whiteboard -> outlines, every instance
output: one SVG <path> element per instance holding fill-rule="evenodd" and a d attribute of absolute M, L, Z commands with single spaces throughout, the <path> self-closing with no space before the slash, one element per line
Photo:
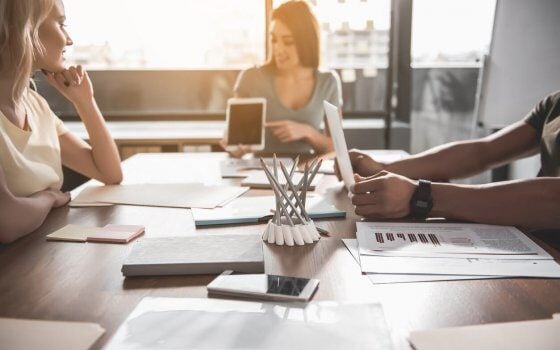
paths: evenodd
<path fill-rule="evenodd" d="M 487 128 L 499 128 L 520 120 L 545 96 L 554 91 L 560 90 L 560 0 L 497 0 L 490 52 L 484 68 L 483 78 L 478 115 L 478 120 Z"/>

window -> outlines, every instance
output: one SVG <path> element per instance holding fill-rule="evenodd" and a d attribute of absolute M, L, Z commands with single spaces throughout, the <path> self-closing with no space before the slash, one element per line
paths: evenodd
<path fill-rule="evenodd" d="M 225 69 L 240 68 L 263 62 L 265 53 L 265 0 L 243 0 L 243 7 L 239 1 L 223 0 L 117 0 L 97 0 L 93 1 L 75 0 L 64 0 L 70 33 L 74 43 L 67 54 L 70 63 L 82 64 L 91 69 Z"/>
<path fill-rule="evenodd" d="M 285 0 L 86 0 L 64 0 L 67 16 L 68 30 L 75 44 L 67 49 L 68 64 L 82 64 L 90 71 L 99 105 L 108 118 L 126 116 L 151 115 L 178 115 L 189 119 L 193 115 L 223 114 L 239 70 L 263 63 L 266 58 L 267 3 L 275 8 Z M 391 11 L 391 0 L 309 0 L 310 4 L 319 21 L 321 29 L 321 68 L 336 69 L 342 81 L 345 115 L 352 117 L 386 116 L 388 101 L 388 75 Z M 76 116 L 73 107 L 46 84 L 40 84 L 39 89 L 48 98 L 54 110 L 62 116 Z"/>
<path fill-rule="evenodd" d="M 463 0 L 459 1 L 439 0 L 415 0 L 413 4 L 412 43 L 412 62 L 417 65 L 452 64 L 472 64 L 478 62 L 483 55 L 488 52 L 491 38 L 495 6 L 495 1 L 485 0 Z"/>
<path fill-rule="evenodd" d="M 309 2 L 321 28 L 321 64 L 323 68 L 336 69 L 340 75 L 343 85 L 344 111 L 350 114 L 368 116 L 378 115 L 386 113 L 385 108 L 387 95 L 387 70 L 389 59 L 391 4 L 391 0 L 317 0 Z M 274 8 L 287 0 L 274 0 Z"/>

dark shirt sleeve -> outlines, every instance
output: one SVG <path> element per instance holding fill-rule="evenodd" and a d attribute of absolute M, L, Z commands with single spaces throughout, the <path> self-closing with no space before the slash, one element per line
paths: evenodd
<path fill-rule="evenodd" d="M 542 136 L 543 129 L 548 115 L 554 103 L 553 99 L 559 94 L 557 93 L 549 95 L 542 100 L 525 116 L 524 121 L 531 126 L 538 132 L 539 136 Z"/>

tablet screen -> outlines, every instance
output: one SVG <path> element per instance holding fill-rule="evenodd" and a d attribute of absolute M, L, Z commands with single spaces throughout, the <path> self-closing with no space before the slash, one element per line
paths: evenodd
<path fill-rule="evenodd" d="M 235 145 L 240 144 L 249 145 L 261 144 L 262 130 L 263 127 L 262 122 L 263 109 L 264 105 L 260 103 L 255 103 L 251 104 L 231 104 L 229 113 L 228 138 L 228 145 Z"/>

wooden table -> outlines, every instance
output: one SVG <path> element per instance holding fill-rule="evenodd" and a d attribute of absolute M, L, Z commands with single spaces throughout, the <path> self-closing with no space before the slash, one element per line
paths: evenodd
<path fill-rule="evenodd" d="M 182 209 L 129 206 L 113 206 L 96 208 L 61 208 L 52 211 L 45 222 L 38 230 L 10 245 L 0 247 L 0 317 L 97 322 L 108 331 L 96 344 L 95 348 L 102 347 L 143 297 L 206 297 L 206 286 L 215 276 L 209 275 L 124 279 L 119 268 L 133 245 L 83 243 L 47 242 L 44 236 L 67 224 L 102 226 L 109 223 L 128 224 L 142 224 L 146 226 L 146 237 L 167 236 L 204 235 L 219 233 L 263 233 L 264 225 L 233 226 L 203 229 L 195 229 L 190 211 Z M 397 349 L 410 349 L 406 337 L 411 330 L 499 322 L 549 318 L 553 312 L 560 312 L 560 280 L 544 279 L 505 279 L 372 285 L 339 239 L 355 237 L 356 221 L 361 219 L 355 215 L 345 192 L 333 176 L 326 176 L 317 190 L 342 209 L 347 210 L 347 218 L 329 221 L 318 221 L 318 226 L 326 229 L 333 235 L 312 245 L 300 247 L 280 247 L 264 244 L 266 273 L 318 278 L 321 282 L 314 300 L 364 301 L 381 303 L 392 331 L 393 339 Z M 206 173 L 203 180 L 208 182 L 221 181 L 216 171 L 219 160 L 225 158 L 224 154 L 167 154 L 134 156 L 123 164 L 126 182 L 131 183 L 152 179 L 156 174 L 168 181 L 175 181 L 179 178 L 189 181 Z M 271 192 L 251 190 L 247 195 L 258 196 Z M 223 180 L 228 184 L 239 180 Z"/>

